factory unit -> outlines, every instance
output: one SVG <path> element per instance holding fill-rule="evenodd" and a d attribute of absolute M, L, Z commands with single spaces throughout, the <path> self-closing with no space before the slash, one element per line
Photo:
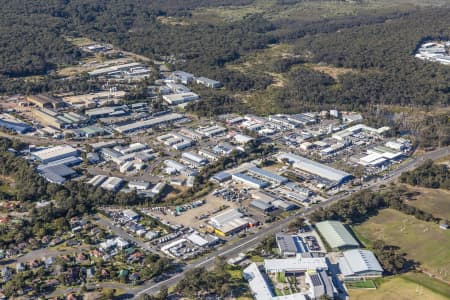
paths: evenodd
<path fill-rule="evenodd" d="M 354 249 L 352 250 L 344 251 L 343 256 L 338 259 L 339 268 L 345 280 L 360 280 L 362 279 L 382 277 L 383 273 L 383 269 L 373 253 L 371 251 L 362 249 Z"/>
<path fill-rule="evenodd" d="M 162 182 L 157 183 L 152 189 L 151 192 L 156 195 L 160 194 L 164 189 L 166 187 L 166 183 Z"/>
<path fill-rule="evenodd" d="M 272 259 L 265 259 L 264 264 L 265 272 L 274 274 L 282 272 L 288 275 L 292 275 L 301 274 L 313 270 L 328 270 L 327 258 L 323 257 L 306 257 L 298 256 L 294 258 Z"/>
<path fill-rule="evenodd" d="M 130 181 L 129 183 L 128 181 L 128 186 L 130 189 L 141 190 L 147 190 L 150 186 L 151 185 L 147 182 L 143 181 Z"/>
<path fill-rule="evenodd" d="M 133 132 L 150 128 L 158 126 L 164 124 L 179 121 L 184 118 L 184 116 L 180 114 L 176 113 L 170 113 L 159 116 L 150 118 L 150 119 L 133 123 L 126 125 L 116 127 L 115 130 L 120 133 L 124 134 Z"/>
<path fill-rule="evenodd" d="M 140 143 L 133 143 L 126 146 L 115 146 L 113 149 L 119 152 L 123 155 L 127 155 L 128 154 L 138 152 L 147 149 L 148 147 L 147 145 Z"/>
<path fill-rule="evenodd" d="M 50 183 L 62 184 L 68 179 L 76 175 L 76 171 L 67 166 L 62 164 L 63 165 L 48 166 L 42 167 L 39 171 L 40 175 L 44 177 L 47 181 L 52 182 Z"/>
<path fill-rule="evenodd" d="M 232 175 L 232 179 L 237 182 L 244 184 L 252 188 L 259 189 L 265 188 L 269 186 L 269 183 L 250 176 L 240 173 L 236 173 Z"/>
<path fill-rule="evenodd" d="M 166 82 L 166 86 L 171 90 L 173 94 L 186 93 L 192 92 L 191 91 L 189 88 L 182 84 L 174 83 L 169 83 L 171 82 L 167 83 Z"/>
<path fill-rule="evenodd" d="M 247 135 L 241 134 L 235 134 L 233 137 L 234 142 L 238 144 L 242 144 L 244 145 L 254 140 L 254 138 Z"/>
<path fill-rule="evenodd" d="M 181 156 L 183 160 L 187 162 L 189 164 L 193 165 L 197 167 L 205 166 L 208 162 L 208 160 L 201 156 L 193 152 L 183 152 Z"/>
<path fill-rule="evenodd" d="M 226 128 L 225 128 L 221 126 L 215 125 L 214 126 L 204 127 L 199 128 L 195 131 L 202 135 L 206 137 L 211 137 L 224 134 L 226 132 Z"/>
<path fill-rule="evenodd" d="M 33 109 L 32 112 L 33 118 L 35 119 L 44 125 L 49 126 L 51 126 L 58 129 L 61 129 L 65 127 L 65 122 L 62 121 L 56 117 L 57 113 L 45 108 L 41 109 Z"/>
<path fill-rule="evenodd" d="M 41 108 L 54 109 L 58 109 L 63 108 L 67 105 L 61 99 L 48 95 L 43 94 L 39 94 L 37 95 L 31 95 L 26 97 L 26 100 L 31 103 Z"/>
<path fill-rule="evenodd" d="M 200 149 L 199 151 L 198 149 L 198 154 L 204 157 L 210 161 L 217 161 L 220 157 L 219 155 L 207 149 Z"/>
<path fill-rule="evenodd" d="M 170 105 L 177 105 L 193 101 L 200 99 L 199 95 L 196 94 L 192 92 L 186 92 L 182 93 L 165 95 L 162 96 L 164 101 L 165 101 Z"/>
<path fill-rule="evenodd" d="M 337 221 L 324 221 L 316 224 L 315 226 L 329 246 L 333 249 L 337 249 L 339 250 L 357 248 L 359 247 L 359 243 L 349 232 L 341 222 Z"/>
<path fill-rule="evenodd" d="M 56 146 L 52 147 L 42 150 L 34 152 L 31 153 L 32 157 L 33 157 L 38 160 L 45 164 L 54 161 L 62 159 L 68 157 L 73 156 L 77 156 L 78 154 L 78 150 L 69 145 L 66 145 L 62 146 Z"/>
<path fill-rule="evenodd" d="M 223 85 L 218 81 L 214 80 L 204 77 L 198 77 L 194 79 L 197 84 L 200 84 L 210 88 L 219 88 Z"/>
<path fill-rule="evenodd" d="M 187 84 L 192 83 L 195 77 L 193 74 L 187 72 L 181 71 L 174 71 L 169 77 L 169 79 L 171 79 L 175 81 L 175 82 L 179 82 L 183 84 Z"/>
<path fill-rule="evenodd" d="M 64 97 L 63 100 L 68 103 L 74 107 L 79 108 L 92 108 L 98 105 L 106 104 L 110 102 L 116 103 L 120 100 L 125 96 L 126 92 L 124 91 L 110 90 L 112 91 L 104 91 L 93 93 L 80 95 L 70 96 Z"/>
<path fill-rule="evenodd" d="M 276 174 L 266 170 L 262 169 L 259 168 L 255 166 L 248 169 L 247 173 L 255 177 L 261 178 L 273 184 L 279 185 L 287 183 L 289 180 L 285 177 Z"/>
<path fill-rule="evenodd" d="M 291 153 L 281 153 L 276 156 L 280 162 L 287 162 L 291 164 L 295 168 L 300 170 L 317 176 L 328 180 L 337 184 L 341 184 L 350 179 L 352 175 L 348 173 L 308 159 Z"/>
<path fill-rule="evenodd" d="M 128 109 L 126 105 L 121 105 L 123 106 L 113 106 L 103 107 L 86 110 L 85 113 L 89 118 L 94 119 L 105 117 L 114 116 L 118 116 L 125 115 L 127 110 Z"/>
<path fill-rule="evenodd" d="M 217 182 L 217 183 L 221 183 L 229 180 L 232 179 L 232 175 L 226 172 L 222 171 L 215 174 L 211 177 L 211 180 Z"/>
<path fill-rule="evenodd" d="M 214 228 L 214 232 L 218 235 L 223 236 L 228 236 L 236 233 L 246 228 L 251 225 L 248 219 L 245 219 L 243 214 L 236 209 L 230 209 L 215 216 L 210 219 L 210 225 Z"/>
<path fill-rule="evenodd" d="M 106 190 L 113 191 L 118 191 L 121 187 L 123 183 L 123 180 L 117 177 L 108 177 L 100 186 L 100 187 Z"/>
<path fill-rule="evenodd" d="M 93 185 L 91 186 L 97 187 L 101 185 L 108 177 L 104 175 L 97 175 L 88 181 L 88 184 Z"/>
<path fill-rule="evenodd" d="M 297 236 L 294 236 L 282 233 L 277 233 L 275 236 L 276 241 L 278 249 L 280 255 L 284 257 L 293 257 L 297 256 L 297 254 L 306 252 L 304 247 L 302 245 Z"/>
<path fill-rule="evenodd" d="M 23 134 L 33 130 L 33 128 L 27 124 L 16 120 L 6 115 L 0 115 L 0 127 L 5 128 L 8 130 L 10 130 L 20 134 Z"/>

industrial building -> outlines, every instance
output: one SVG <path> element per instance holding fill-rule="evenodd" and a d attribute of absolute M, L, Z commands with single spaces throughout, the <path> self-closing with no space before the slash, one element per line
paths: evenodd
<path fill-rule="evenodd" d="M 181 156 L 183 160 L 184 160 L 189 164 L 193 165 L 197 167 L 204 166 L 208 163 L 208 160 L 205 158 L 193 152 L 183 152 Z"/>
<path fill-rule="evenodd" d="M 371 278 L 382 277 L 383 269 L 373 253 L 371 251 L 362 249 L 354 249 L 343 252 L 343 257 L 339 258 L 338 262 L 340 270 L 342 274 L 346 280 L 358 280 L 367 278 Z"/>
<path fill-rule="evenodd" d="M 66 145 L 62 146 L 57 146 L 34 152 L 30 154 L 36 159 L 40 161 L 45 164 L 54 161 L 62 159 L 68 157 L 73 156 L 77 156 L 78 154 L 78 150 L 69 145 Z"/>
<path fill-rule="evenodd" d="M 88 181 L 88 184 L 93 185 L 95 187 L 97 187 L 101 185 L 108 177 L 104 175 L 97 175 L 92 178 L 92 179 Z"/>
<path fill-rule="evenodd" d="M 300 170 L 317 176 L 328 180 L 337 184 L 341 184 L 352 177 L 352 175 L 343 171 L 333 168 L 323 164 L 300 156 L 290 153 L 281 153 L 277 155 L 278 161 L 286 161 L 294 166 L 293 167 Z"/>
<path fill-rule="evenodd" d="M 100 187 L 101 187 L 106 190 L 113 191 L 118 191 L 122 185 L 123 184 L 123 180 L 117 177 L 110 177 L 104 181 L 101 185 Z"/>
<path fill-rule="evenodd" d="M 274 210 L 275 207 L 269 202 L 265 202 L 260 200 L 254 200 L 250 202 L 250 206 L 254 207 L 264 212 L 269 212 L 273 210 Z"/>
<path fill-rule="evenodd" d="M 168 113 L 170 114 L 166 114 L 148 119 L 149 120 L 140 121 L 133 123 L 121 126 L 116 127 L 115 130 L 120 133 L 124 134 L 146 129 L 158 126 L 167 123 L 171 123 L 183 119 L 184 117 L 183 115 L 176 113 Z"/>
<path fill-rule="evenodd" d="M 17 121 L 4 115 L 0 115 L 0 127 L 9 130 L 13 131 L 20 134 L 24 134 L 25 133 L 33 130 L 33 128 L 27 124 L 22 122 Z"/>
<path fill-rule="evenodd" d="M 62 108 L 66 106 L 65 102 L 58 98 L 43 94 L 39 94 L 37 95 L 31 95 L 26 97 L 26 100 L 31 103 L 41 108 L 54 109 L 58 109 Z"/>
<path fill-rule="evenodd" d="M 167 95 L 163 95 L 163 100 L 167 102 L 170 105 L 177 105 L 192 101 L 198 100 L 200 97 L 196 94 L 192 92 L 185 92 L 183 93 L 171 94 Z"/>
<path fill-rule="evenodd" d="M 340 250 L 354 248 L 359 248 L 359 243 L 350 233 L 341 222 L 337 221 L 324 221 L 318 223 L 315 225 L 321 235 L 332 249 L 336 249 Z"/>
<path fill-rule="evenodd" d="M 80 95 L 68 96 L 63 98 L 64 101 L 74 107 L 79 108 L 90 108 L 95 107 L 98 105 L 102 105 L 111 102 L 116 103 L 124 97 L 126 93 L 123 91 L 103 91 L 99 92 Z"/>
<path fill-rule="evenodd" d="M 128 181 L 128 186 L 130 189 L 141 190 L 147 190 L 150 186 L 151 185 L 147 182 L 143 181 L 130 181 L 129 183 Z"/>
<path fill-rule="evenodd" d="M 224 171 L 222 171 L 215 174 L 211 177 L 212 180 L 218 182 L 216 183 L 221 183 L 230 180 L 232 177 L 232 175 Z"/>
<path fill-rule="evenodd" d="M 273 274 L 283 272 L 287 275 L 294 275 L 304 273 L 308 271 L 315 270 L 327 270 L 328 268 L 327 259 L 324 257 L 304 257 L 298 256 L 295 258 L 273 259 L 266 259 L 264 262 L 264 267 L 267 273 L 271 273 Z"/>
<path fill-rule="evenodd" d="M 48 166 L 41 168 L 39 172 L 47 181 L 58 184 L 63 184 L 68 178 L 73 177 L 76 173 L 76 171 L 70 168 L 65 165 L 57 165 L 55 166 Z"/>
<path fill-rule="evenodd" d="M 210 223 L 213 227 L 216 234 L 222 236 L 227 236 L 238 232 L 243 229 L 247 228 L 249 225 L 249 220 L 244 218 L 244 215 L 236 209 L 230 209 L 215 216 L 210 219 Z"/>
<path fill-rule="evenodd" d="M 262 169 L 259 168 L 255 166 L 248 169 L 247 173 L 255 177 L 261 178 L 264 180 L 269 182 L 273 184 L 280 185 L 288 182 L 289 180 L 285 177 L 276 174 L 266 170 Z"/>
<path fill-rule="evenodd" d="M 173 71 L 169 78 L 175 80 L 173 81 L 179 82 L 183 84 L 188 84 L 192 82 L 193 82 L 194 78 L 195 78 L 193 74 L 187 72 L 181 71 Z"/>
<path fill-rule="evenodd" d="M 210 88 L 219 88 L 223 85 L 218 81 L 214 80 L 204 77 L 198 77 L 194 79 L 197 84 L 200 84 Z"/>
<path fill-rule="evenodd" d="M 118 116 L 126 114 L 127 106 L 109 106 L 107 107 L 102 107 L 91 109 L 85 111 L 85 115 L 86 115 L 93 119 L 111 116 Z"/>
<path fill-rule="evenodd" d="M 299 253 L 301 253 L 306 252 L 304 248 L 301 244 L 298 237 L 282 233 L 277 233 L 275 236 L 276 241 L 279 252 L 281 256 L 286 257 L 294 257 Z"/>
<path fill-rule="evenodd" d="M 244 144 L 244 145 L 254 140 L 254 138 L 247 135 L 241 134 L 235 134 L 233 137 L 234 142 L 238 144 Z"/>
<path fill-rule="evenodd" d="M 207 137 L 211 137 L 224 134 L 226 132 L 226 128 L 216 125 L 212 125 L 214 126 L 204 127 L 199 128 L 195 131 L 197 132 L 203 136 Z"/>
<path fill-rule="evenodd" d="M 253 188 L 257 189 L 261 189 L 269 186 L 269 183 L 250 176 L 240 173 L 236 173 L 232 175 L 232 178 L 233 180 L 246 185 Z"/>

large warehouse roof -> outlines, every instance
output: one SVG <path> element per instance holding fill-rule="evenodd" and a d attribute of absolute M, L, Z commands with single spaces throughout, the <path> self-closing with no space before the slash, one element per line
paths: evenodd
<path fill-rule="evenodd" d="M 344 276 L 349 276 L 361 274 L 368 272 L 383 272 L 383 269 L 373 253 L 371 251 L 360 249 L 354 249 L 343 252 L 343 256 L 339 260 L 339 266 L 341 271 Z"/>
<path fill-rule="evenodd" d="M 321 234 L 330 246 L 332 248 L 358 247 L 359 247 L 359 243 L 348 231 L 341 222 L 337 221 L 324 221 L 316 224 L 317 228 Z"/>
<path fill-rule="evenodd" d="M 40 160 L 45 163 L 48 162 L 55 160 L 61 159 L 70 156 L 74 156 L 78 154 L 77 150 L 71 146 L 67 145 L 62 145 L 64 146 L 57 146 L 49 148 L 35 152 L 32 153 L 32 155 Z"/>
<path fill-rule="evenodd" d="M 294 167 L 317 176 L 327 179 L 331 181 L 340 183 L 352 176 L 351 174 L 345 172 L 323 164 L 300 156 L 290 153 L 281 153 L 277 156 L 279 160 L 288 160 Z"/>
<path fill-rule="evenodd" d="M 295 258 L 275 259 L 266 259 L 264 262 L 264 267 L 267 272 L 275 273 L 273 272 L 298 272 L 312 270 L 316 270 L 320 269 L 323 270 L 327 270 L 328 266 L 325 257 L 303 257 L 299 258 Z"/>
<path fill-rule="evenodd" d="M 183 118 L 183 115 L 176 113 L 170 113 L 168 114 L 167 114 L 152 118 L 144 121 L 140 121 L 133 123 L 121 126 L 116 127 L 115 130 L 121 133 L 126 133 L 138 130 L 140 130 L 157 126 L 164 123 L 177 121 Z"/>

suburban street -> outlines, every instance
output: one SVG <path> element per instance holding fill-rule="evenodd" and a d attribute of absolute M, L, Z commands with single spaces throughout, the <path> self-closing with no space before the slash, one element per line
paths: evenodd
<path fill-rule="evenodd" d="M 164 281 L 157 283 L 150 281 L 137 288 L 128 291 L 136 297 L 145 294 L 155 294 L 164 286 L 171 286 L 177 284 L 187 271 L 195 268 L 202 267 L 206 268 L 211 267 L 214 261 L 215 257 L 220 256 L 229 258 L 237 255 L 241 252 L 244 252 L 257 246 L 263 239 L 276 233 L 283 229 L 298 216 L 306 216 L 318 209 L 326 207 L 339 201 L 349 196 L 349 194 L 341 194 L 332 197 L 312 207 L 300 210 L 298 213 L 282 220 L 270 224 L 271 226 L 254 234 L 227 244 L 217 249 L 212 253 L 186 266 L 184 271 Z M 444 147 L 412 158 L 398 167 L 383 179 L 371 183 L 367 188 L 375 188 L 395 180 L 400 176 L 402 172 L 408 171 L 417 167 L 426 160 L 430 159 L 435 160 L 450 155 L 450 147 Z"/>

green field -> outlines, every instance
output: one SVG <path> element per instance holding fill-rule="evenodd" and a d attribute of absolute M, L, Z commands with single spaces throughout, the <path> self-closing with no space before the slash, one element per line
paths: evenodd
<path fill-rule="evenodd" d="M 393 209 L 385 209 L 380 211 L 378 215 L 372 217 L 362 224 L 352 227 L 358 236 L 362 237 L 362 241 L 384 240 L 387 244 L 397 246 L 408 255 L 409 258 L 420 263 L 420 268 L 437 276 L 446 280 L 450 280 L 450 250 L 450 230 L 445 231 L 439 228 L 438 224 L 417 220 L 415 217 L 406 215 Z"/>
<path fill-rule="evenodd" d="M 407 186 L 408 190 L 419 193 L 417 196 L 413 196 L 411 200 L 408 204 L 430 213 L 437 217 L 444 219 L 450 219 L 450 191 L 442 189 L 432 189 Z"/>
<path fill-rule="evenodd" d="M 349 292 L 350 299 L 364 300 L 368 299 L 373 300 L 413 300 L 417 299 L 436 300 L 440 300 L 449 299 L 450 291 L 450 286 L 422 274 L 408 273 L 403 275 L 386 278 L 377 281 L 377 289 L 350 289 Z"/>
<path fill-rule="evenodd" d="M 352 289 L 375 289 L 376 287 L 375 283 L 371 280 L 366 280 L 362 281 L 350 281 L 346 282 L 346 284 L 347 288 Z"/>

